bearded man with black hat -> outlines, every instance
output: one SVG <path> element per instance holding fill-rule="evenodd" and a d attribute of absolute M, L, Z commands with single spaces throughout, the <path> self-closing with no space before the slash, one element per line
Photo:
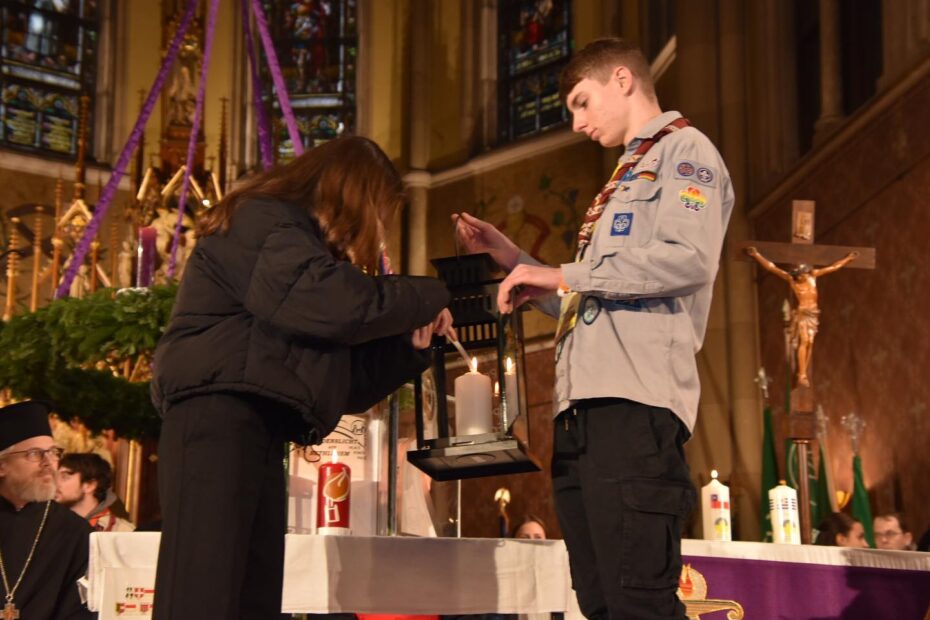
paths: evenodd
<path fill-rule="evenodd" d="M 58 461 L 63 450 L 55 445 L 48 419 L 49 407 L 43 403 L 32 401 L 14 404 L 0 409 L 0 578 L 0 620 L 82 620 L 96 617 L 81 602 L 76 581 L 87 571 L 90 525 L 78 515 L 54 501 Z"/>

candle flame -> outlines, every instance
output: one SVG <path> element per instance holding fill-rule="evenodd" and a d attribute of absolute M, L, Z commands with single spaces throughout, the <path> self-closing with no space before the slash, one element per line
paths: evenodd
<path fill-rule="evenodd" d="M 505 361 L 505 365 L 506 373 L 509 374 L 514 371 L 513 370 L 514 364 L 512 359 L 509 355 Z"/>
<path fill-rule="evenodd" d="M 338 453 L 336 449 L 332 449 L 331 462 L 333 463 L 337 463 L 338 461 Z"/>
<path fill-rule="evenodd" d="M 472 357 L 470 363 L 470 369 L 473 373 L 477 372 L 478 366 L 478 361 L 476 357 Z"/>
<path fill-rule="evenodd" d="M 715 469 L 711 471 L 711 475 L 712 479 L 716 480 L 718 477 L 718 473 L 716 469 Z"/>
<path fill-rule="evenodd" d="M 499 397 L 500 393 L 500 386 L 498 381 L 495 381 L 494 386 L 494 395 L 495 397 Z"/>

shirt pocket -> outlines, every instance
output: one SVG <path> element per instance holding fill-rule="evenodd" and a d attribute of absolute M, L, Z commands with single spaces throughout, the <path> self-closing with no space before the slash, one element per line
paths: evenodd
<path fill-rule="evenodd" d="M 658 183 L 645 180 L 635 180 L 628 183 L 622 183 L 613 194 L 598 225 L 595 237 L 596 246 L 594 250 L 599 254 L 608 253 L 617 248 L 624 247 L 642 247 L 652 240 L 653 236 L 661 188 Z"/>

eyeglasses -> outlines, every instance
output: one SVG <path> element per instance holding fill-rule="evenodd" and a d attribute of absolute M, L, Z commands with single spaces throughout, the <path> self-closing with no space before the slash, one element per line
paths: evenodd
<path fill-rule="evenodd" d="M 876 538 L 892 538 L 902 534 L 903 532 L 899 530 L 892 530 L 888 531 L 879 532 L 877 530 L 874 534 Z"/>
<path fill-rule="evenodd" d="M 59 461 L 64 452 L 63 448 L 58 447 L 53 447 L 45 450 L 37 448 L 12 452 L 2 455 L 4 457 L 20 454 L 25 455 L 25 459 L 31 462 L 40 462 L 46 457 L 51 461 Z"/>

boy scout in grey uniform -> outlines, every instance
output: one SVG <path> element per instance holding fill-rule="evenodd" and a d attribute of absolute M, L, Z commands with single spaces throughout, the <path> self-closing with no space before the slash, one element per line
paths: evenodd
<path fill-rule="evenodd" d="M 734 198 L 727 170 L 714 144 L 676 112 L 660 112 L 645 59 L 638 50 L 618 39 L 597 40 L 575 55 L 562 74 L 562 93 L 573 116 L 573 127 L 606 146 L 624 144 L 625 150 L 611 179 L 586 213 L 575 262 L 552 268 L 539 264 L 484 222 L 463 214 L 456 229 L 470 251 L 489 251 L 510 273 L 502 284 L 498 304 L 506 310 L 510 293 L 516 289 L 518 302 L 532 298 L 538 308 L 560 319 L 556 337 L 556 411 L 552 473 L 556 508 L 569 553 L 572 578 L 582 612 L 589 618 L 686 618 L 676 594 L 681 567 L 680 532 L 696 497 L 682 447 L 694 430 L 700 391 L 695 355 L 702 345 L 719 257 Z"/>

